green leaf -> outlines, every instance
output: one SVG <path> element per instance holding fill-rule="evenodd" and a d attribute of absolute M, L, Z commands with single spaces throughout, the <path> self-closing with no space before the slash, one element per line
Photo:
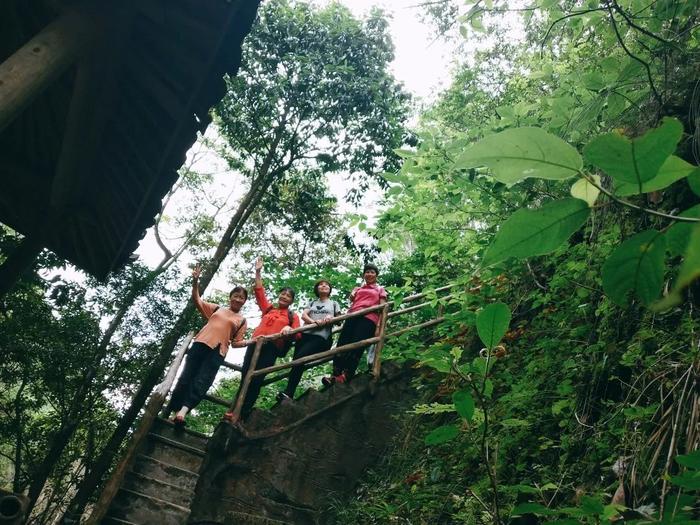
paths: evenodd
<path fill-rule="evenodd" d="M 700 450 L 696 450 L 688 454 L 676 456 L 675 461 L 679 464 L 686 467 L 691 469 L 700 470 Z"/>
<path fill-rule="evenodd" d="M 478 335 L 484 344 L 488 349 L 492 349 L 500 340 L 506 332 L 511 318 L 511 313 L 507 305 L 499 302 L 490 304 L 483 308 L 477 316 L 476 323 Z"/>
<path fill-rule="evenodd" d="M 455 167 L 464 168 L 487 166 L 498 181 L 511 185 L 530 177 L 549 179 L 566 179 L 576 174 L 582 168 L 582 160 L 578 152 L 563 140 L 539 128 L 526 127 L 511 129 L 488 136 L 468 148 L 456 161 Z"/>
<path fill-rule="evenodd" d="M 604 511 L 604 506 L 602 502 L 598 499 L 590 496 L 583 496 L 581 500 L 580 509 L 587 515 L 592 516 L 596 516 L 601 515 Z"/>
<path fill-rule="evenodd" d="M 426 436 L 424 441 L 426 445 L 432 445 L 441 444 L 451 440 L 455 438 L 459 433 L 459 431 L 457 427 L 453 425 L 442 425 L 444 426 L 437 427 Z"/>
<path fill-rule="evenodd" d="M 679 476 L 673 476 L 670 478 L 670 482 L 675 485 L 691 490 L 700 490 L 700 472 L 696 473 L 687 472 Z"/>
<path fill-rule="evenodd" d="M 682 292 L 694 281 L 700 277 L 700 223 L 694 226 L 689 239 L 683 262 L 680 268 L 678 276 L 670 293 L 662 300 L 655 305 L 654 309 L 658 311 L 665 310 L 682 302 Z"/>
<path fill-rule="evenodd" d="M 512 257 L 523 258 L 550 253 L 566 240 L 585 223 L 590 213 L 590 208 L 584 201 L 574 198 L 567 198 L 547 203 L 537 210 L 521 209 L 514 213 L 500 228 L 493 241 L 485 253 L 482 265 L 489 266 Z"/>
<path fill-rule="evenodd" d="M 669 228 L 665 234 L 667 249 L 672 256 L 679 256 L 684 254 L 694 227 L 694 223 L 684 222 L 677 222 Z M 700 218 L 700 203 L 679 214 L 679 216 L 684 217 Z"/>
<path fill-rule="evenodd" d="M 541 491 L 538 488 L 526 485 L 518 484 L 519 485 L 514 485 L 510 487 L 520 493 L 535 494 L 540 494 Z"/>
<path fill-rule="evenodd" d="M 460 416 L 468 421 L 472 420 L 474 415 L 475 405 L 474 400 L 470 392 L 466 390 L 454 392 L 452 397 L 456 410 Z"/>
<path fill-rule="evenodd" d="M 607 295 L 617 304 L 624 306 L 627 294 L 631 291 L 645 304 L 649 304 L 657 298 L 661 290 L 663 282 L 665 243 L 663 235 L 654 230 L 648 230 L 635 235 L 618 246 L 606 261 L 602 269 L 602 284 Z"/>
<path fill-rule="evenodd" d="M 530 423 L 524 420 L 515 418 L 508 418 L 500 421 L 501 425 L 507 428 L 526 427 L 530 426 Z"/>
<path fill-rule="evenodd" d="M 687 181 L 691 189 L 695 195 L 700 196 L 700 170 L 696 170 L 688 176 Z"/>
<path fill-rule="evenodd" d="M 700 169 L 672 154 L 663 164 L 654 178 L 643 183 L 641 189 L 641 193 L 648 193 L 654 191 L 660 190 L 683 178 L 687 177 L 697 170 L 700 172 Z M 640 189 L 638 183 L 622 182 L 618 182 L 615 186 L 615 193 L 619 196 L 625 196 L 638 194 Z"/>
<path fill-rule="evenodd" d="M 533 514 L 546 516 L 557 515 L 558 513 L 557 511 L 548 508 L 538 503 L 521 503 L 514 508 L 511 512 L 511 516 L 516 516 L 526 514 Z"/>
<path fill-rule="evenodd" d="M 617 181 L 636 184 L 638 188 L 645 182 L 655 178 L 659 170 L 666 160 L 674 151 L 683 131 L 682 125 L 678 120 L 671 118 L 664 118 L 661 127 L 650 130 L 642 136 L 631 140 L 617 133 L 608 133 L 594 138 L 584 149 L 584 156 L 587 161 L 602 170 Z"/>
<path fill-rule="evenodd" d="M 605 87 L 605 83 L 601 74 L 597 72 L 590 72 L 582 76 L 583 83 L 586 88 L 593 91 L 598 91 Z"/>
<path fill-rule="evenodd" d="M 585 178 L 581 178 L 572 186 L 570 192 L 573 197 L 585 201 L 591 208 L 594 204 L 600 192 L 600 190 L 592 184 Z M 600 176 L 594 174 L 593 178 L 596 184 L 599 186 L 601 181 Z"/>

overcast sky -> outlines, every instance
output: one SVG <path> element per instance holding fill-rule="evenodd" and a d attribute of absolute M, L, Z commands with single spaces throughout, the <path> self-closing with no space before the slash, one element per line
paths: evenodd
<path fill-rule="evenodd" d="M 414 6 L 422 0 L 339 0 L 345 5 L 358 17 L 362 17 L 374 6 L 380 6 L 390 17 L 391 36 L 395 46 L 396 56 L 392 69 L 396 78 L 404 83 L 406 88 L 414 95 L 425 100 L 431 100 L 448 81 L 451 61 L 451 48 L 440 41 L 435 41 L 435 31 L 420 21 L 419 9 Z"/>

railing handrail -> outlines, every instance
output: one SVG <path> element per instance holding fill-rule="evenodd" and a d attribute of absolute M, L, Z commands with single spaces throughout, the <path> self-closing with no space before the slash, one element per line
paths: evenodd
<path fill-rule="evenodd" d="M 236 344 L 236 347 L 244 347 L 255 343 L 260 339 L 264 339 L 266 342 L 288 337 L 301 333 L 315 329 L 319 329 L 320 325 L 313 323 L 311 323 L 291 330 L 285 333 L 280 332 L 275 334 L 262 335 L 248 340 L 240 341 Z M 380 310 L 384 308 L 384 304 L 381 304 L 331 318 L 325 325 L 336 324 L 351 318 L 365 315 Z"/>
<path fill-rule="evenodd" d="M 167 393 L 176 378 L 177 372 L 189 345 L 194 336 L 194 332 L 190 331 L 179 345 L 176 355 L 167 372 L 163 381 L 154 390 L 144 408 L 143 414 L 122 457 L 115 467 L 103 488 L 90 516 L 86 522 L 89 525 L 96 525 L 101 523 L 108 510 L 136 456 L 137 451 L 149 432 L 152 425 L 164 403 Z"/>
<path fill-rule="evenodd" d="M 312 323 L 286 332 L 262 336 L 239 343 L 238 347 L 255 344 L 248 371 L 242 378 L 238 394 L 230 406 L 230 421 L 236 423 L 240 417 L 242 408 L 251 380 L 255 377 L 313 362 L 315 366 L 329 360 L 339 354 L 376 343 L 372 372 L 376 380 L 379 378 L 381 365 L 380 354 L 386 339 L 397 336 L 412 329 L 430 326 L 441 323 L 444 319 L 441 307 L 438 318 L 402 329 L 390 334 L 385 333 L 388 319 L 416 311 L 426 306 L 432 306 L 433 300 L 413 306 L 388 312 L 397 302 L 391 301 L 331 318 L 324 324 L 336 324 L 351 318 L 362 316 L 382 310 L 378 324 L 378 334 L 373 337 L 351 343 L 309 356 L 302 357 L 289 362 L 256 369 L 262 346 L 267 342 L 290 336 L 310 330 L 319 328 L 318 324 Z M 398 304 L 413 302 L 428 296 L 432 292 L 428 291 L 403 298 Z M 456 287 L 456 283 L 432 290 L 434 294 Z M 452 298 L 452 293 L 436 299 L 442 301 Z"/>
<path fill-rule="evenodd" d="M 319 328 L 319 324 L 310 323 L 283 333 L 270 334 L 237 342 L 235 348 L 244 347 L 256 343 L 258 339 L 263 338 L 267 341 L 272 341 Z M 383 309 L 386 303 L 390 307 L 395 306 L 395 300 L 389 302 L 333 317 L 323 325 L 336 325 L 348 319 L 365 315 Z M 421 307 L 431 305 L 427 302 L 418 305 L 403 309 L 395 310 L 389 313 L 389 317 L 394 317 L 420 309 Z M 409 296 L 404 297 L 399 304 L 412 302 L 427 296 L 429 292 L 423 292 Z M 438 293 L 457 286 L 457 284 L 451 284 L 446 286 L 434 289 L 432 293 Z M 452 298 L 452 294 L 438 298 L 440 300 Z"/>

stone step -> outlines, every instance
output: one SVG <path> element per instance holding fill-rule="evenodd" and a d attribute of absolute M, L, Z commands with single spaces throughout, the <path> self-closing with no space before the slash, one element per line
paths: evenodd
<path fill-rule="evenodd" d="M 187 428 L 177 428 L 171 421 L 160 418 L 156 418 L 150 430 L 151 434 L 157 434 L 170 439 L 180 442 L 198 449 L 204 450 L 208 441 L 209 436 L 205 434 L 191 430 Z"/>
<path fill-rule="evenodd" d="M 184 445 L 156 434 L 149 434 L 148 439 L 144 440 L 141 450 L 141 454 L 170 465 L 194 472 L 198 472 L 204 455 L 204 450 L 198 449 Z"/>
<path fill-rule="evenodd" d="M 185 525 L 189 512 L 188 508 L 157 498 L 127 489 L 122 487 L 117 494 L 109 510 L 109 515 L 115 518 L 132 523 L 148 525 L 154 524 L 163 525 Z"/>
<path fill-rule="evenodd" d="M 136 492 L 161 499 L 182 506 L 188 506 L 193 498 L 193 488 L 184 487 L 177 483 L 168 483 L 161 480 L 130 471 L 126 476 L 122 487 Z"/>
<path fill-rule="evenodd" d="M 124 520 L 110 516 L 106 516 L 101 520 L 101 525 L 146 525 L 144 524 L 137 524 L 133 522 Z"/>
<path fill-rule="evenodd" d="M 175 466 L 144 455 L 138 455 L 132 468 L 133 472 L 171 484 L 175 485 L 187 490 L 194 490 L 197 482 L 198 476 L 197 472 Z"/>

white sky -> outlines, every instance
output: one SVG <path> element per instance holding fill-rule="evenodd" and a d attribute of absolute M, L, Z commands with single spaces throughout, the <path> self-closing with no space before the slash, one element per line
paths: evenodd
<path fill-rule="evenodd" d="M 361 17 L 368 13 L 372 6 L 381 7 L 390 17 L 390 31 L 395 47 L 395 59 L 392 65 L 392 71 L 395 77 L 404 84 L 409 92 L 426 101 L 433 100 L 442 87 L 446 87 L 449 80 L 452 57 L 452 48 L 441 41 L 435 41 L 435 30 L 419 21 L 419 8 L 413 7 L 422 0 L 341 0 L 356 16 Z"/>

